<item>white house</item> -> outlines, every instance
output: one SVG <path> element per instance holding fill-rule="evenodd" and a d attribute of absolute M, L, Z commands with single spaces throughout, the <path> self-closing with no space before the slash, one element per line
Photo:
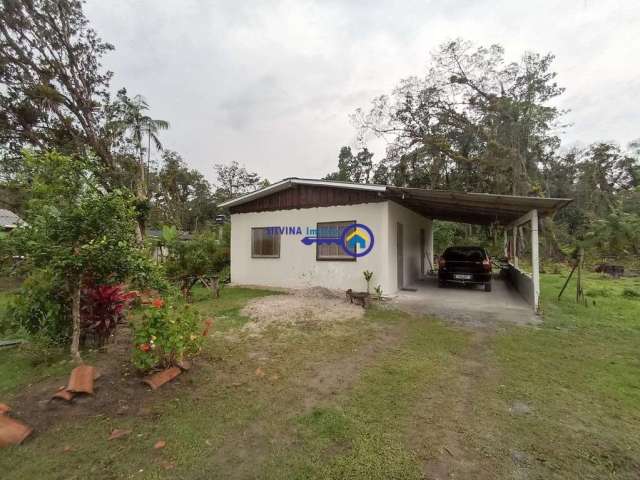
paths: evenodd
<path fill-rule="evenodd" d="M 373 272 L 372 286 L 380 285 L 384 293 L 394 293 L 419 279 L 432 269 L 433 253 L 432 219 L 442 219 L 476 224 L 537 222 L 538 214 L 547 215 L 570 200 L 434 191 L 421 189 L 294 178 L 288 178 L 267 187 L 221 204 L 231 212 L 231 281 L 236 284 L 243 284 L 297 288 L 315 286 L 343 289 L 363 290 L 366 284 L 363 275 L 365 269 Z M 537 307 L 537 258 L 535 258 L 534 273 L 530 281 L 532 303 Z M 537 226 L 534 237 L 532 241 L 537 247 Z"/>

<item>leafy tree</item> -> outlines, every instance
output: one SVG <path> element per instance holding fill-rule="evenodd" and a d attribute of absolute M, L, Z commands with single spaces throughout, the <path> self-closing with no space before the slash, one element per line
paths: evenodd
<path fill-rule="evenodd" d="M 636 162 L 631 156 L 625 155 L 617 145 L 598 143 L 592 145 L 582 153 L 582 157 L 579 162 L 576 183 L 576 200 L 581 207 L 600 216 L 604 215 L 612 210 L 616 194 L 622 191 L 632 189 L 634 185 L 634 171 L 636 167 Z"/>
<path fill-rule="evenodd" d="M 229 239 L 228 235 L 220 236 L 212 232 L 205 232 L 188 241 L 181 241 L 172 235 L 167 237 L 167 242 L 169 254 L 165 264 L 165 269 L 169 279 L 180 284 L 183 293 L 188 299 L 195 283 L 201 278 L 209 275 L 218 274 L 229 265 L 230 259 Z"/>
<path fill-rule="evenodd" d="M 144 236 L 146 205 L 148 199 L 147 170 L 149 164 L 152 144 L 158 150 L 162 150 L 162 145 L 158 136 L 158 131 L 169 129 L 169 123 L 164 120 L 154 119 L 144 113 L 149 109 L 149 105 L 141 95 L 137 95 L 132 98 L 128 97 L 125 89 L 121 89 L 118 93 L 116 102 L 111 106 L 110 111 L 116 118 L 109 123 L 110 128 L 120 136 L 126 136 L 135 149 L 137 160 L 137 180 L 135 184 L 139 212 L 137 234 L 139 242 Z M 147 156 L 147 165 L 145 165 L 145 152 Z"/>
<path fill-rule="evenodd" d="M 636 213 L 627 213 L 623 211 L 618 207 L 612 208 L 610 212 L 604 216 L 595 218 L 592 223 L 592 228 L 586 233 L 585 237 L 588 243 L 594 246 L 603 256 L 607 256 L 613 252 L 627 254 L 640 255 L 640 216 Z"/>
<path fill-rule="evenodd" d="M 240 195 L 257 189 L 268 184 L 265 180 L 261 180 L 257 173 L 249 172 L 235 160 L 229 165 L 216 164 L 214 167 L 217 174 L 218 187 L 215 194 L 217 201 L 222 202 Z"/>
<path fill-rule="evenodd" d="M 432 56 L 431 65 L 424 78 L 411 77 L 401 81 L 391 95 L 375 98 L 369 111 L 357 110 L 353 117 L 362 139 L 371 134 L 383 137 L 389 142 L 386 159 L 391 167 L 390 179 L 398 185 L 499 193 L 527 194 L 538 187 L 537 164 L 553 154 L 560 141 L 550 133 L 561 113 L 549 102 L 564 91 L 555 82 L 555 74 L 550 69 L 554 56 L 525 53 L 519 63 L 506 63 L 503 48 L 497 45 L 476 48 L 468 42 L 457 40 L 441 46 Z"/>
<path fill-rule="evenodd" d="M 103 187 L 108 190 L 125 187 L 136 190 L 139 200 L 140 238 L 143 230 L 146 199 L 144 152 L 150 162 L 151 144 L 161 147 L 157 132 L 168 127 L 167 122 L 150 118 L 145 112 L 149 107 L 141 96 L 129 98 L 122 89 L 113 101 L 109 93 L 112 73 L 101 66 L 102 56 L 115 47 L 102 41 L 84 16 L 82 0 L 7 0 L 0 3 L 0 105 L 0 164 L 1 200 L 14 203 L 12 210 L 23 209 L 24 192 L 17 191 L 11 182 L 24 173 L 25 166 L 21 152 L 25 147 L 42 153 L 51 150 L 85 159 L 94 164 L 94 171 Z"/>
<path fill-rule="evenodd" d="M 345 181 L 359 183 L 368 183 L 370 180 L 373 164 L 372 160 L 373 154 L 365 147 L 354 156 L 350 147 L 344 145 L 340 151 L 338 158 L 338 171 L 329 174 L 324 178 L 327 180 Z"/>
<path fill-rule="evenodd" d="M 201 173 L 187 167 L 179 154 L 169 150 L 165 150 L 162 155 L 163 166 L 156 172 L 151 175 L 153 193 L 152 200 L 151 222 L 157 226 L 166 225 L 174 225 L 182 230 L 195 231 L 203 228 L 210 222 L 214 220 L 217 210 L 210 185 Z"/>
<path fill-rule="evenodd" d="M 80 326 L 80 298 L 83 285 L 87 280 L 98 282 L 123 280 L 131 276 L 150 277 L 152 271 L 147 259 L 137 245 L 135 239 L 135 223 L 136 213 L 133 200 L 128 193 L 117 190 L 107 192 L 101 187 L 88 161 L 48 152 L 42 155 L 26 155 L 26 163 L 32 195 L 25 216 L 26 224 L 15 230 L 8 239 L 13 248 L 13 252 L 24 256 L 32 272 L 47 271 L 53 281 L 62 287 L 64 303 L 70 307 L 72 328 L 71 351 L 74 357 L 79 358 Z"/>
<path fill-rule="evenodd" d="M 3 87 L 0 91 L 0 144 L 5 146 L 1 153 L 4 158 L 3 166 L 12 166 L 15 171 L 22 162 L 20 154 L 22 147 L 32 147 L 43 151 L 54 148 L 61 152 L 86 157 L 91 153 L 95 154 L 103 168 L 100 173 L 107 175 L 117 168 L 110 147 L 110 139 L 105 133 L 105 115 L 101 105 L 109 99 L 108 89 L 112 73 L 101 69 L 101 57 L 113 48 L 110 44 L 103 42 L 90 27 L 82 11 L 82 2 L 78 0 L 8 0 L 0 3 L 0 83 Z"/>

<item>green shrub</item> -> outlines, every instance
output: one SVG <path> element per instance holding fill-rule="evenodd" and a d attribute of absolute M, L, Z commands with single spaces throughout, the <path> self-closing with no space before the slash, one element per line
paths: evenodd
<path fill-rule="evenodd" d="M 632 288 L 627 287 L 623 290 L 622 294 L 625 298 L 634 299 L 640 299 L 640 291 L 632 289 Z"/>
<path fill-rule="evenodd" d="M 230 267 L 229 265 L 225 265 L 219 272 L 219 281 L 220 285 L 222 285 L 226 283 L 229 283 L 231 279 L 230 272 Z"/>
<path fill-rule="evenodd" d="M 608 288 L 591 288 L 586 291 L 586 296 L 591 297 L 607 297 L 611 296 L 612 290 Z"/>
<path fill-rule="evenodd" d="M 171 240 L 167 241 L 169 253 L 163 265 L 167 276 L 170 280 L 179 283 L 184 295 L 189 297 L 194 281 L 197 277 L 219 273 L 230 265 L 230 250 L 228 245 L 220 241 L 213 232 L 206 232 L 189 241 Z"/>
<path fill-rule="evenodd" d="M 67 295 L 58 283 L 54 282 L 52 275 L 45 270 L 43 271 L 35 272 L 26 279 L 18 292 L 11 301 L 8 308 L 8 316 L 12 319 L 13 329 L 26 331 L 29 335 L 40 337 L 43 341 L 48 341 L 54 344 L 63 344 L 68 343 L 71 333 L 71 323 L 70 304 L 67 300 Z"/>
<path fill-rule="evenodd" d="M 157 298 L 146 308 L 141 318 L 132 323 L 134 340 L 133 363 L 140 371 L 146 371 L 160 367 L 167 367 L 179 363 L 187 356 L 197 353 L 202 345 L 203 339 L 199 314 L 188 305 L 177 307 L 166 304 L 162 299 Z"/>

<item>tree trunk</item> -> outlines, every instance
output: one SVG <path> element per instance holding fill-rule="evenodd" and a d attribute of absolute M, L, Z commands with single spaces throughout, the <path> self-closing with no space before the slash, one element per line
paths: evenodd
<path fill-rule="evenodd" d="M 136 194 L 140 207 L 147 199 L 145 180 L 145 167 L 143 154 L 141 148 L 140 152 L 139 165 L 139 177 L 137 183 Z M 136 231 L 136 239 L 140 246 L 143 244 L 145 229 L 145 220 L 140 214 L 139 210 Z"/>
<path fill-rule="evenodd" d="M 80 349 L 80 309 L 81 287 L 81 279 L 79 278 L 73 287 L 72 300 L 72 332 L 71 353 L 74 359 L 81 362 Z"/>

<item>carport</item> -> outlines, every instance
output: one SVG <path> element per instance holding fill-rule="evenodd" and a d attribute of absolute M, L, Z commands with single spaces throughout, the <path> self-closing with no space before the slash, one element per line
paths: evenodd
<path fill-rule="evenodd" d="M 504 252 L 509 261 L 509 280 L 521 295 L 537 313 L 539 306 L 540 284 L 539 228 L 540 219 L 551 215 L 573 200 L 562 198 L 545 198 L 477 193 L 469 193 L 429 190 L 414 188 L 387 186 L 384 196 L 428 218 L 472 224 L 489 225 L 498 225 L 504 227 Z M 518 236 L 524 233 L 523 225 L 530 225 L 531 273 L 525 272 L 519 268 L 519 259 Z M 433 240 L 431 231 L 431 238 L 426 240 L 428 246 L 426 254 L 433 258 Z"/>

